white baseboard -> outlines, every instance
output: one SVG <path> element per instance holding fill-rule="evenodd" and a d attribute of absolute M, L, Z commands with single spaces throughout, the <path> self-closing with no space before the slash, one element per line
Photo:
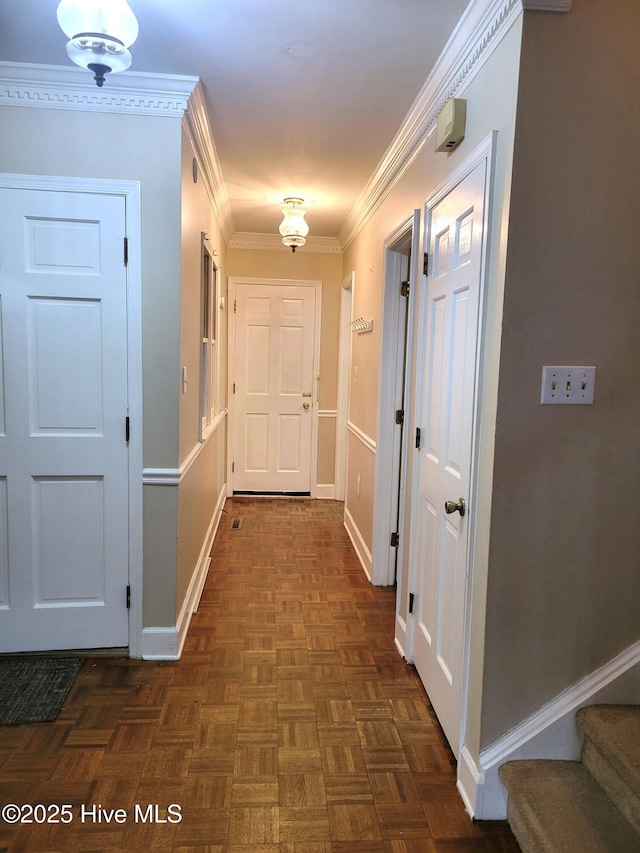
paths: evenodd
<path fill-rule="evenodd" d="M 226 497 L 226 483 L 221 490 L 195 569 L 175 626 L 142 628 L 142 658 L 146 660 L 176 660 L 180 658 L 192 616 L 196 612 L 206 579 L 210 563 L 209 556 L 218 527 Z"/>
<path fill-rule="evenodd" d="M 335 484 L 317 484 L 315 488 L 316 493 L 315 496 L 318 499 L 326 499 L 335 500 Z"/>
<path fill-rule="evenodd" d="M 497 820 L 506 818 L 506 792 L 498 776 L 499 767 L 508 760 L 545 758 L 575 760 L 580 759 L 581 739 L 575 723 L 575 713 L 579 708 L 590 704 L 603 703 L 640 704 L 640 640 L 615 658 L 559 695 L 533 715 L 510 731 L 480 754 L 479 767 L 465 747 L 461 750 L 458 763 L 458 789 L 469 814 L 476 819 Z"/>
<path fill-rule="evenodd" d="M 403 659 L 409 663 L 413 662 L 406 657 L 407 641 L 407 626 L 405 620 L 397 613 L 395 625 L 396 623 L 394 642 L 395 645 Z"/>
<path fill-rule="evenodd" d="M 366 575 L 370 582 L 372 580 L 372 555 L 367 546 L 355 522 L 348 509 L 345 506 L 344 525 L 346 530 L 352 543 Z"/>

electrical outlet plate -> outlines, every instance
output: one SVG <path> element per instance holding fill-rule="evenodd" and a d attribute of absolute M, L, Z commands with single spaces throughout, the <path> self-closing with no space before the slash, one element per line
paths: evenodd
<path fill-rule="evenodd" d="M 595 366 L 544 366 L 542 372 L 541 404 L 568 405 L 592 405 L 594 400 Z"/>

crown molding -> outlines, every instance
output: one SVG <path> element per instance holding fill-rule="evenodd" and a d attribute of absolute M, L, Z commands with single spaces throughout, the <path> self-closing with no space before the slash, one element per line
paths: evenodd
<path fill-rule="evenodd" d="M 541 11 L 568 12 L 571 6 L 571 0 L 472 0 L 456 27 L 388 149 L 351 210 L 338 236 L 340 242 L 344 249 L 348 247 L 412 164 L 434 131 L 438 116 L 449 99 L 460 96 L 501 42 L 518 16 L 525 11 L 534 10 Z"/>
<path fill-rule="evenodd" d="M 184 119 L 184 125 L 195 152 L 209 197 L 225 243 L 229 243 L 235 231 L 228 195 L 208 118 L 202 84 L 198 82 L 190 95 Z"/>
<path fill-rule="evenodd" d="M 0 62 L 0 104 L 10 106 L 119 113 L 173 117 L 182 117 L 187 107 L 187 101 L 198 80 L 194 77 L 126 72 L 109 76 L 106 88 L 98 88 L 93 82 L 89 72 L 73 67 Z"/>
<path fill-rule="evenodd" d="M 263 250 L 273 250 L 290 252 L 289 248 L 284 246 L 280 236 L 274 234 L 247 232 L 236 232 L 228 243 L 228 249 Z M 296 253 L 342 254 L 342 248 L 337 238 L 308 236 L 304 246 L 297 248 Z"/>

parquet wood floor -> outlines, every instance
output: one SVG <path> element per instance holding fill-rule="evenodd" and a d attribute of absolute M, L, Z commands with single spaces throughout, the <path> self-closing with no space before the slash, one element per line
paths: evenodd
<path fill-rule="evenodd" d="M 156 851 L 198 853 L 516 853 L 519 849 L 506 823 L 475 824 L 467 817 L 455 788 L 455 763 L 415 671 L 400 658 L 393 644 L 395 593 L 392 588 L 375 588 L 366 580 L 342 524 L 342 505 L 331 501 L 235 498 L 228 501 L 213 548 L 209 576 L 179 662 L 149 662 L 99 657 L 87 659 L 58 719 L 53 723 L 0 728 L 0 802 L 49 806 L 69 804 L 69 823 L 0 825 L 0 851 Z M 233 517 L 242 519 L 241 530 L 230 529 Z"/>

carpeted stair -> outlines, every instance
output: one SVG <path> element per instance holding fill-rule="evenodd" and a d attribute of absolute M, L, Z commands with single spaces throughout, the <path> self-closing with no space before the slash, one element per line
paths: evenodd
<path fill-rule="evenodd" d="M 544 760 L 527 760 L 506 762 L 500 769 L 500 776 L 508 792 L 507 818 L 523 853 L 640 853 L 640 706 L 596 705 L 580 709 L 575 717 L 583 735 L 582 761 Z"/>

